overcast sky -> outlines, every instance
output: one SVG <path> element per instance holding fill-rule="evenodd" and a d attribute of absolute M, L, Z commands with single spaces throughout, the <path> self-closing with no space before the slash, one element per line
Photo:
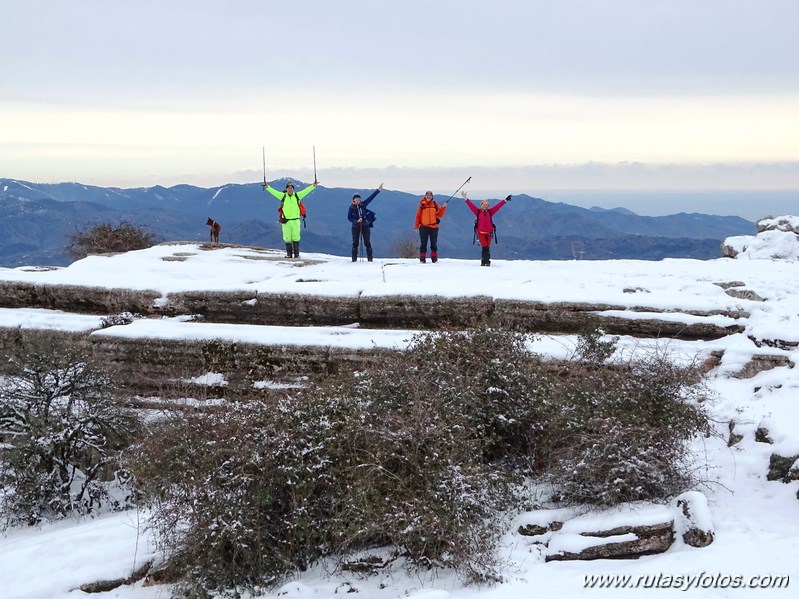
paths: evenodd
<path fill-rule="evenodd" d="M 314 145 L 320 182 L 329 186 L 369 187 L 383 181 L 393 189 L 456 188 L 469 173 L 477 189 L 799 189 L 799 3 L 795 0 L 370 0 L 71 0 L 2 0 L 0 16 L 0 176 L 41 182 L 72 181 L 121 187 L 186 183 L 209 185 L 262 180 L 262 147 L 266 147 L 267 175 L 312 178 Z"/>

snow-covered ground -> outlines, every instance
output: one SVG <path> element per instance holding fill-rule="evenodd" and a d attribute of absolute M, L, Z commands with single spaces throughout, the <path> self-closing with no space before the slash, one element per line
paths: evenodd
<path fill-rule="evenodd" d="M 168 244 L 112 257 L 91 257 L 59 269 L 0 269 L 0 280 L 154 290 L 167 302 L 169 293 L 190 290 L 251 290 L 259 302 L 278 292 L 329 296 L 432 294 L 448 297 L 479 295 L 544 302 L 603 302 L 617 307 L 613 315 L 634 318 L 664 309 L 674 319 L 702 319 L 722 325 L 731 319 L 717 312 L 741 312 L 744 332 L 710 342 L 621 338 L 620 352 L 666 351 L 677 360 L 690 360 L 716 349 L 725 351 L 721 364 L 709 373 L 709 383 L 716 396 L 712 411 L 722 435 L 695 440 L 695 454 L 707 464 L 703 492 L 708 498 L 716 540 L 704 549 L 688 547 L 679 540 L 665 553 L 631 561 L 545 562 L 541 547 L 514 532 L 521 520 L 508 524 L 503 553 L 507 561 L 506 583 L 487 588 L 464 587 L 452 576 L 392 572 L 369 579 L 343 573 L 327 574 L 324 563 L 268 595 L 302 599 L 338 596 L 355 590 L 360 598 L 513 599 L 520 597 L 568 597 L 585 594 L 609 597 L 679 596 L 730 597 L 794 596 L 799 582 L 799 484 L 766 481 L 770 454 L 799 455 L 799 368 L 777 367 L 745 380 L 732 376 L 754 355 L 781 355 L 799 364 L 799 293 L 799 261 L 773 258 L 774 254 L 742 254 L 739 259 L 575 262 L 493 261 L 491 268 L 480 268 L 476 261 L 442 259 L 436 264 L 394 259 L 352 264 L 348 258 L 306 254 L 301 261 L 283 260 L 275 250 Z M 75 589 L 82 583 L 128 576 L 139 565 L 156 554 L 143 524 L 146 515 L 130 512 L 80 522 L 66 521 L 31 529 L 13 529 L 0 538 L 0 597 L 10 599 L 57 599 L 85 596 Z M 219 338 L 249 342 L 356 347 L 402 347 L 413 333 L 342 327 L 275 327 L 187 322 L 183 319 L 142 320 L 92 333 L 195 339 Z M 29 327 L 81 331 L 98 331 L 100 317 L 46 311 L 2 309 L 0 327 Z M 169 588 L 136 584 L 93 596 L 136 599 L 169 598 Z M 544 336 L 533 341 L 534 350 L 553 356 L 567 355 L 573 346 L 573 338 Z M 611 521 L 622 516 L 645 521 L 650 513 L 644 506 L 630 506 L 590 517 Z M 730 296 L 718 283 L 736 283 L 734 289 L 752 291 L 765 301 Z M 775 444 L 755 442 L 755 429 L 765 424 Z M 730 448 L 726 442 L 729 421 L 744 439 Z M 783 348 L 757 347 L 759 340 L 788 342 Z M 626 588 L 614 591 L 601 585 L 626 584 Z"/>

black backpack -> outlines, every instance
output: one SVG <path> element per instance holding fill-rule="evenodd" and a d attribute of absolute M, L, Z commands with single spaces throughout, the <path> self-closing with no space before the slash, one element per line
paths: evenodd
<path fill-rule="evenodd" d="M 306 218 L 307 212 L 305 206 L 302 201 L 298 199 L 298 204 L 300 212 L 300 215 L 303 220 L 303 226 L 307 228 Z M 278 207 L 279 222 L 284 223 L 288 222 L 283 215 L 283 204 L 288 194 L 284 193 L 281 199 L 281 204 L 279 208 Z"/>
<path fill-rule="evenodd" d="M 492 227 L 491 235 L 493 238 L 495 244 L 498 244 L 498 240 L 496 232 L 497 228 L 495 223 L 493 223 L 493 219 L 491 214 L 489 211 L 485 211 L 488 213 L 490 222 Z M 474 229 L 473 246 L 477 241 L 477 237 L 478 233 L 477 229 L 478 223 L 478 219 L 476 216 L 474 223 Z"/>

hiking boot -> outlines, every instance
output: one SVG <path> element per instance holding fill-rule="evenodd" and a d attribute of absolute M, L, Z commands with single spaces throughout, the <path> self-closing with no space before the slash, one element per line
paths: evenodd
<path fill-rule="evenodd" d="M 299 241 L 295 241 L 294 243 L 293 241 L 293 256 L 294 258 L 298 258 L 300 257 L 299 250 Z"/>
<path fill-rule="evenodd" d="M 369 262 L 373 262 L 373 258 L 370 256 L 371 257 L 367 257 L 367 261 Z"/>
<path fill-rule="evenodd" d="M 420 259 L 420 263 L 426 263 L 426 257 L 422 256 L 420 256 L 419 261 Z"/>
<path fill-rule="evenodd" d="M 293 247 L 291 243 L 286 243 L 286 258 L 292 258 L 293 256 Z"/>
<path fill-rule="evenodd" d="M 438 259 L 436 258 L 438 257 L 431 257 L 431 261 L 432 263 L 436 263 Z"/>

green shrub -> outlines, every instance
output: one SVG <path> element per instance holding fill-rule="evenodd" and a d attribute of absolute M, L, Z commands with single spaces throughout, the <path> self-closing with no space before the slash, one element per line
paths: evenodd
<path fill-rule="evenodd" d="M 325 557 L 348 569 L 349 557 L 382 548 L 378 567 L 396 561 L 411 569 L 451 568 L 469 582 L 500 579 L 498 516 L 519 505 L 523 479 L 553 481 L 560 500 L 610 505 L 633 499 L 655 499 L 684 489 L 691 481 L 685 466 L 686 442 L 707 424 L 694 371 L 662 361 L 604 364 L 613 347 L 582 353 L 577 361 L 545 362 L 528 349 L 526 336 L 496 329 L 418 335 L 408 348 L 349 379 L 330 382 L 272 404 L 253 399 L 220 411 L 173 415 L 154 428 L 133 455 L 137 486 L 152 509 L 154 529 L 173 563 L 198 588 L 225 589 L 273 584 Z M 598 337 L 584 342 L 597 348 Z"/>
<path fill-rule="evenodd" d="M 688 441 L 708 430 L 708 418 L 704 405 L 708 392 L 699 382 L 698 370 L 692 366 L 679 366 L 661 356 L 599 368 L 596 364 L 574 364 L 559 390 L 561 410 L 553 425 L 561 437 L 551 473 L 561 487 L 561 498 L 570 502 L 608 505 L 637 500 L 656 500 L 676 494 L 693 484 L 693 476 Z"/>

